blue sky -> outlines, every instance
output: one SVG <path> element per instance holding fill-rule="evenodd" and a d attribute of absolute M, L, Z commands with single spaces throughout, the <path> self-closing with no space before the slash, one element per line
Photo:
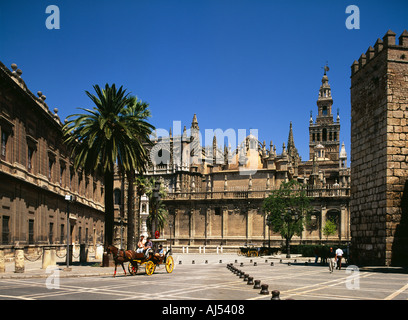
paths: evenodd
<path fill-rule="evenodd" d="M 348 153 L 350 149 L 350 65 L 391 28 L 398 36 L 408 27 L 408 1 L 360 1 L 350 0 L 320 1 L 224 0 L 180 0 L 84 1 L 62 0 L 10 1 L 0 0 L 0 60 L 8 67 L 15 62 L 23 72 L 23 78 L 32 92 L 42 91 L 51 110 L 57 107 L 62 121 L 67 116 L 77 112 L 79 107 L 93 107 L 84 90 L 92 91 L 94 84 L 114 83 L 125 87 L 130 92 L 150 104 L 153 125 L 168 130 L 176 120 L 189 128 L 195 112 L 201 129 L 221 129 L 257 129 L 259 141 L 266 140 L 267 147 L 272 139 L 280 154 L 283 142 L 287 142 L 290 121 L 292 121 L 296 146 L 303 160 L 308 160 L 308 131 L 310 110 L 316 117 L 317 109 L 316 102 L 326 61 L 330 68 L 328 74 L 334 100 L 333 113 L 339 108 L 341 121 L 341 141 L 345 142 Z M 60 30 L 48 30 L 45 24 L 48 15 L 45 11 L 48 5 L 57 5 L 60 11 Z M 348 5 L 357 5 L 360 10 L 360 29 L 348 30 L 345 24 L 348 15 L 345 11 Z"/>

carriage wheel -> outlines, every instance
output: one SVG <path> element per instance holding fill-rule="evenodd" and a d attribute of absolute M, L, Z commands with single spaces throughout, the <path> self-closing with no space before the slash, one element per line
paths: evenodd
<path fill-rule="evenodd" d="M 128 267 L 129 272 L 131 275 L 135 275 L 137 273 L 138 269 L 137 263 L 135 267 L 132 263 L 129 262 Z"/>
<path fill-rule="evenodd" d="M 150 276 L 151 275 L 154 273 L 155 269 L 155 265 L 153 261 L 148 261 L 146 264 L 145 268 L 146 272 L 146 274 Z"/>
<path fill-rule="evenodd" d="M 168 256 L 166 260 L 165 267 L 167 272 L 170 273 L 173 271 L 174 267 L 174 260 L 172 256 Z"/>

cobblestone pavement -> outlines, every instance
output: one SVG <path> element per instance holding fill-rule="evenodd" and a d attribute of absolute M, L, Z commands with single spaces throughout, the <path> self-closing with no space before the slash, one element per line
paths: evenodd
<path fill-rule="evenodd" d="M 143 266 L 136 276 L 125 276 L 122 269 L 118 266 L 117 277 L 112 277 L 114 268 L 107 268 L 73 265 L 71 271 L 64 271 L 64 265 L 54 269 L 43 270 L 40 263 L 27 265 L 25 274 L 14 274 L 9 263 L 5 273 L 0 274 L 0 299 L 55 300 L 96 300 L 100 299 L 139 300 L 271 300 L 273 290 L 280 290 L 280 299 L 313 300 L 408 300 L 408 275 L 405 270 L 396 268 L 367 268 L 345 267 L 330 274 L 327 266 L 311 263 L 305 258 L 294 258 L 289 259 L 277 257 L 261 257 L 251 258 L 228 254 L 213 255 L 207 254 L 174 254 L 175 268 L 171 275 L 166 272 L 164 266 L 158 267 L 152 276 L 146 276 Z M 227 264 L 232 264 L 255 280 L 259 280 L 261 285 L 267 285 L 268 294 L 261 294 L 261 289 L 256 289 L 227 268 Z"/>

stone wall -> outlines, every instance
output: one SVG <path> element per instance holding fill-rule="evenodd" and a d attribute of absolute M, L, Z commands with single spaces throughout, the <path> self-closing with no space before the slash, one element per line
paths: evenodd
<path fill-rule="evenodd" d="M 352 66 L 351 87 L 351 200 L 350 204 L 351 218 L 352 254 L 356 262 L 363 264 L 378 264 L 382 265 L 399 264 L 405 259 L 399 248 L 406 246 L 406 238 L 401 237 L 400 229 L 405 227 L 405 221 L 402 199 L 404 195 L 404 188 L 408 175 L 408 128 L 407 124 L 408 114 L 408 32 L 404 31 L 399 40 L 399 45 L 395 44 L 395 33 L 388 31 L 384 37 L 376 42 L 374 48 L 370 47 Z"/>

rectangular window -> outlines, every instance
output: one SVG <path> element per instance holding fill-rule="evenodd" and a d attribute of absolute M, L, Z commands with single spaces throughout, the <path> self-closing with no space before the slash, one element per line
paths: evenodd
<path fill-rule="evenodd" d="M 71 191 L 74 191 L 73 187 L 74 185 L 73 186 L 74 181 L 75 173 L 72 167 L 70 169 L 70 176 L 69 187 Z"/>
<path fill-rule="evenodd" d="M 8 245 L 10 242 L 10 236 L 9 221 L 10 217 L 8 216 L 3 216 L 2 219 L 2 244 L 4 245 Z"/>
<path fill-rule="evenodd" d="M 33 164 L 32 160 L 34 151 L 33 148 L 29 147 L 28 146 L 28 150 L 27 165 L 28 170 L 30 173 L 33 167 Z"/>
<path fill-rule="evenodd" d="M 3 130 L 1 133 L 1 152 L 0 154 L 3 160 L 4 159 L 5 161 L 7 150 L 7 142 L 9 134 L 5 131 Z"/>
<path fill-rule="evenodd" d="M 48 239 L 50 244 L 53 244 L 53 237 L 54 223 L 52 222 L 50 222 L 49 226 L 49 230 Z"/>
<path fill-rule="evenodd" d="M 61 163 L 60 165 L 60 178 L 59 180 L 60 182 L 61 187 L 63 183 L 63 179 L 65 168 Z"/>
<path fill-rule="evenodd" d="M 82 227 L 79 227 L 78 230 L 78 243 L 81 244 L 82 242 Z"/>
<path fill-rule="evenodd" d="M 215 211 L 214 211 L 216 216 L 217 214 L 218 216 L 221 215 L 221 208 L 219 207 L 215 207 Z"/>
<path fill-rule="evenodd" d="M 60 231 L 60 244 L 63 244 L 65 239 L 65 225 L 63 224 L 61 224 Z"/>
<path fill-rule="evenodd" d="M 30 244 L 34 244 L 34 221 L 33 219 L 29 219 L 28 230 L 28 243 Z"/>
<path fill-rule="evenodd" d="M 53 159 L 49 159 L 48 168 L 48 178 L 51 182 L 52 178 L 52 174 L 53 166 L 54 162 Z"/>

